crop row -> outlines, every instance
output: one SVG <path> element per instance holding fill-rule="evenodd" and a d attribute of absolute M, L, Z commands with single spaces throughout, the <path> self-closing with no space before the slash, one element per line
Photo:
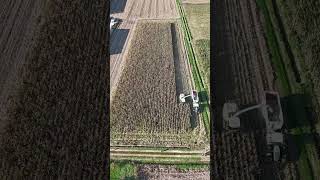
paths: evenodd
<path fill-rule="evenodd" d="M 9 109 L 9 122 L 1 136 L 0 155 L 0 179 L 45 179 L 49 178 L 58 179 L 106 179 L 108 139 L 107 102 L 106 68 L 107 46 L 106 38 L 108 30 L 106 10 L 107 6 L 106 1 L 97 1 L 93 3 L 88 0 L 76 0 L 74 1 L 58 1 L 48 3 L 45 21 L 40 31 L 39 42 L 29 55 L 24 70 L 22 83 L 19 88 L 19 94 L 12 98 L 12 103 Z"/>

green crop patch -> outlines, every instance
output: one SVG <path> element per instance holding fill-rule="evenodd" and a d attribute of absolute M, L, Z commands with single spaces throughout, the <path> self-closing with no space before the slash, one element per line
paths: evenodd
<path fill-rule="evenodd" d="M 137 175 L 137 169 L 135 165 L 131 163 L 127 162 L 112 162 L 110 165 L 110 179 L 112 180 L 129 179 L 135 179 Z"/>

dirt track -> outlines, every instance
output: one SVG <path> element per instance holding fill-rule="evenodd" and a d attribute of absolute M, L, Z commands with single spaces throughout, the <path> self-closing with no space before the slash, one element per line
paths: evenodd
<path fill-rule="evenodd" d="M 112 0 L 110 7 L 111 12 L 111 16 L 122 19 L 122 22 L 118 28 L 114 30 L 111 36 L 110 45 L 110 79 L 111 95 L 115 88 L 120 76 L 123 67 L 125 56 L 125 52 L 128 46 L 131 36 L 133 28 L 138 18 L 156 19 L 177 18 L 178 15 L 176 9 L 176 5 L 174 0 Z"/>

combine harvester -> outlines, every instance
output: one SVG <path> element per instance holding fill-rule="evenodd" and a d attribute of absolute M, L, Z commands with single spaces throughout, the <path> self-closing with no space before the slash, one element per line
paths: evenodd
<path fill-rule="evenodd" d="M 264 119 L 266 125 L 267 135 L 266 133 L 267 151 L 267 157 L 272 157 L 273 161 L 280 161 L 280 146 L 284 145 L 284 140 L 283 135 L 280 131 L 284 123 L 281 105 L 280 98 L 278 92 L 266 91 L 263 98 L 262 103 L 240 110 L 238 109 L 238 105 L 235 103 L 225 103 L 223 107 L 223 119 L 226 125 L 230 129 L 239 129 L 241 124 L 239 116 L 244 113 L 247 112 L 258 109 L 261 113 Z"/>
<path fill-rule="evenodd" d="M 179 95 L 179 98 L 180 102 L 184 103 L 186 102 L 186 98 L 189 97 L 191 97 L 191 100 L 194 113 L 195 112 L 199 112 L 199 99 L 198 94 L 196 90 L 191 90 L 190 94 L 188 95 L 183 94 L 183 93 Z"/>

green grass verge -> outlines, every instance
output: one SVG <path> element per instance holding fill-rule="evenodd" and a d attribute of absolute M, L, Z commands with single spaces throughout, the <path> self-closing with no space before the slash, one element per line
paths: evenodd
<path fill-rule="evenodd" d="M 119 161 L 121 162 L 111 162 L 110 167 L 110 178 L 111 180 L 130 179 L 135 179 L 137 175 L 137 169 L 135 165 L 131 163 L 127 162 L 123 162 Z"/>
<path fill-rule="evenodd" d="M 199 66 L 200 71 L 204 80 L 205 89 L 209 90 L 210 89 L 210 40 L 208 39 L 200 39 L 195 41 L 195 50 L 197 59 Z M 208 96 L 209 98 L 210 94 L 208 90 Z"/>

